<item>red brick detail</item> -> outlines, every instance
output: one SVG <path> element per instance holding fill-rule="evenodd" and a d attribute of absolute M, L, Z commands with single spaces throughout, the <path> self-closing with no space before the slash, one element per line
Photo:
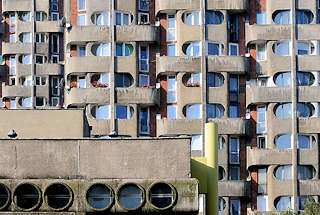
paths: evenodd
<path fill-rule="evenodd" d="M 239 76 L 239 117 L 244 118 L 245 118 L 246 112 L 246 77 L 244 76 Z"/>
<path fill-rule="evenodd" d="M 64 15 L 64 0 L 60 0 L 58 1 L 59 13 L 59 19 L 61 19 Z"/>
<path fill-rule="evenodd" d="M 156 18 L 155 9 L 155 0 L 149 0 L 149 18 L 150 24 L 154 25 L 155 23 Z"/>
<path fill-rule="evenodd" d="M 73 57 L 77 56 L 77 46 L 75 45 L 71 45 L 70 49 L 70 53 L 71 57 Z"/>
<path fill-rule="evenodd" d="M 59 34 L 59 61 L 64 61 L 64 39 L 63 34 Z"/>
<path fill-rule="evenodd" d="M 166 106 L 167 102 L 167 80 L 166 76 L 161 76 L 160 81 L 161 88 L 160 89 L 160 106 L 161 118 L 167 118 L 167 104 Z"/>
<path fill-rule="evenodd" d="M 70 77 L 70 87 L 72 88 L 76 88 L 77 86 L 77 76 L 74 76 L 74 75 Z"/>
<path fill-rule="evenodd" d="M 256 13 L 261 12 L 265 12 L 266 10 L 266 0 L 249 0 L 249 22 L 251 25 L 256 23 Z"/>
<path fill-rule="evenodd" d="M 160 17 L 160 56 L 164 56 L 167 55 L 167 44 L 166 37 L 167 31 L 166 33 L 167 23 L 166 16 L 165 14 L 161 14 Z"/>
<path fill-rule="evenodd" d="M 239 55 L 244 56 L 245 54 L 245 20 L 244 22 L 245 18 L 244 16 L 240 16 L 238 17 L 239 21 Z"/>
<path fill-rule="evenodd" d="M 150 136 L 152 137 L 156 137 L 156 114 L 157 112 L 156 107 L 150 107 L 149 114 L 150 112 L 150 122 L 149 120 L 150 126 Z"/>
<path fill-rule="evenodd" d="M 151 86 L 155 86 L 157 80 L 156 73 L 156 46 L 150 44 L 149 47 L 149 72 L 150 84 Z"/>
<path fill-rule="evenodd" d="M 70 0 L 70 24 L 73 25 L 77 25 L 77 0 Z"/>
<path fill-rule="evenodd" d="M 250 58 L 250 74 L 249 72 L 250 78 L 256 78 L 256 47 L 253 43 L 251 46 L 250 44 L 249 51 L 251 57 Z"/>
<path fill-rule="evenodd" d="M 10 100 L 8 98 L 5 102 L 5 107 L 8 109 L 10 109 Z"/>
<path fill-rule="evenodd" d="M 246 175 L 246 141 L 244 137 L 240 137 L 239 140 L 240 148 L 239 152 L 240 160 L 240 179 L 242 180 L 246 180 L 247 176 Z"/>
<path fill-rule="evenodd" d="M 251 171 L 251 181 L 250 185 L 251 195 L 251 209 L 253 210 L 257 210 L 257 201 L 258 185 L 258 172 L 256 167 L 253 167 Z"/>

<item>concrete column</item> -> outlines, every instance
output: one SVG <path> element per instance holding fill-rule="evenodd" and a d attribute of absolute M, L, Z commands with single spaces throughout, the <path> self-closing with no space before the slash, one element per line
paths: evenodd
<path fill-rule="evenodd" d="M 292 179 L 292 191 L 293 199 L 292 197 L 293 205 L 293 212 L 297 214 L 297 202 L 298 194 L 297 171 L 297 167 L 298 159 L 297 161 L 298 156 L 297 151 L 297 113 L 296 109 L 297 103 L 297 97 L 296 74 L 297 71 L 296 66 L 296 59 L 297 61 L 296 54 L 296 27 L 295 16 L 296 0 L 291 0 L 291 22 L 292 20 L 291 29 L 291 43 L 292 47 L 291 52 L 291 64 L 292 84 L 291 99 L 292 105 L 292 134 L 291 138 L 292 142 L 292 172 L 293 170 Z"/>
<path fill-rule="evenodd" d="M 32 43 L 31 50 L 31 89 L 31 107 L 34 109 L 36 105 L 36 100 L 35 102 L 36 96 L 36 87 L 34 82 L 35 82 L 36 67 L 35 62 L 35 54 L 36 50 L 35 37 L 36 23 L 35 19 L 36 7 L 36 0 L 32 0 L 32 5 L 31 16 L 32 24 L 31 41 L 31 45 Z"/>
<path fill-rule="evenodd" d="M 116 121 L 115 116 L 115 71 L 115 53 L 114 55 L 115 47 L 115 32 L 116 27 L 114 24 L 114 9 L 115 5 L 114 1 L 116 0 L 111 0 L 110 3 L 110 46 L 111 48 L 110 53 L 111 57 L 110 74 L 110 98 L 111 118 L 111 130 L 113 131 L 117 131 Z"/>
<path fill-rule="evenodd" d="M 206 43 L 206 33 L 205 16 L 206 4 L 206 0 L 201 0 L 200 3 L 201 23 L 201 33 L 200 31 L 201 39 L 201 69 L 202 79 L 201 88 L 201 92 L 202 98 L 201 96 L 202 110 L 202 116 L 203 122 L 206 122 L 206 106 L 207 100 L 206 81 L 206 71 L 207 73 L 206 66 Z M 203 139 L 204 141 L 206 133 L 205 130 L 204 123 L 202 123 L 203 127 L 202 126 Z M 205 151 L 202 151 L 202 155 L 204 155 Z M 202 148 L 206 149 L 205 146 Z M 206 144 L 205 141 L 204 144 Z"/>

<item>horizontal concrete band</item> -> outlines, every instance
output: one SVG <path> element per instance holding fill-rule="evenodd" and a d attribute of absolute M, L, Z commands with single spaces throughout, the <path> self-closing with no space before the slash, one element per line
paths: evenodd
<path fill-rule="evenodd" d="M 167 179 L 163 180 L 155 179 L 112 179 L 84 180 L 77 179 L 73 180 L 41 179 L 36 179 L 14 180 L 10 179 L 0 180 L 0 184 L 1 188 L 5 187 L 7 191 L 6 193 L 2 188 L 0 192 L 2 198 L 7 195 L 8 201 L 6 206 L 0 205 L 0 210 L 9 212 L 22 211 L 30 211 L 29 209 L 19 207 L 19 198 L 24 198 L 23 194 L 30 194 L 30 190 L 23 186 L 31 186 L 37 190 L 36 195 L 40 199 L 37 206 L 32 209 L 32 211 L 43 212 L 65 211 L 66 212 L 88 212 L 103 211 L 98 208 L 94 208 L 92 204 L 89 203 L 88 196 L 97 195 L 96 193 L 91 192 L 94 187 L 102 185 L 105 189 L 110 191 L 110 200 L 108 205 L 102 210 L 107 210 L 113 213 L 122 212 L 129 212 L 121 206 L 119 199 L 120 191 L 127 186 L 134 186 L 141 191 L 141 204 L 135 209 L 133 211 L 137 210 L 145 212 L 159 212 L 163 209 L 155 207 L 150 199 L 151 198 L 152 188 L 159 185 L 167 186 L 171 188 L 172 202 L 166 209 L 172 212 L 182 212 L 186 211 L 191 212 L 197 212 L 198 208 L 198 181 L 195 179 Z M 53 198 L 51 193 L 51 197 L 48 190 L 56 185 L 66 187 L 69 193 L 64 193 L 64 196 L 70 199 L 68 204 L 64 207 L 60 209 L 50 207 L 52 204 L 48 198 Z M 54 195 L 61 196 L 61 189 L 56 190 Z M 98 198 L 94 201 L 102 201 L 99 195 L 91 198 Z"/>
<path fill-rule="evenodd" d="M 190 168 L 190 139 L 181 139 L 170 138 L 166 139 L 120 139 L 112 140 L 108 139 L 100 140 L 74 140 L 70 139 L 44 140 L 31 139 L 27 140 L 19 139 L 14 140 L 6 139 L 0 140 L 0 178 L 14 178 L 18 179 L 29 178 L 69 178 L 76 175 L 87 178 L 117 178 L 122 179 L 139 178 L 143 179 L 154 178 L 189 178 Z"/>

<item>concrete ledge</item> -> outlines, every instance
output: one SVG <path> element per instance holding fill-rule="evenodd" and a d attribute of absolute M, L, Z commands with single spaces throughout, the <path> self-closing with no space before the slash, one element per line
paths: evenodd
<path fill-rule="evenodd" d="M 250 182 L 244 181 L 245 180 L 240 180 L 238 181 L 219 181 L 218 184 L 218 194 L 219 196 L 238 197 L 248 197 L 250 192 L 249 190 L 250 188 Z"/>
<path fill-rule="evenodd" d="M 101 41 L 109 41 L 110 39 L 110 27 L 108 26 L 86 25 L 88 26 L 72 26 L 71 30 L 70 31 L 66 31 L 65 38 L 65 44 L 69 45 L 67 44 L 74 42 L 82 42 Z M 81 35 L 80 37 L 78 36 Z"/>
<path fill-rule="evenodd" d="M 240 118 L 218 118 L 214 119 L 210 118 L 208 121 L 217 123 L 218 125 L 218 133 L 221 134 L 231 134 L 244 135 L 248 135 L 249 133 L 249 120 L 244 119 Z"/>
<path fill-rule="evenodd" d="M 160 56 L 162 57 L 157 57 L 157 72 L 156 70 L 157 77 L 160 73 L 164 73 L 184 72 L 199 72 L 201 69 L 201 58 L 199 57 L 190 57 L 186 56 L 182 57 L 178 56 Z"/>
<path fill-rule="evenodd" d="M 208 56 L 208 72 L 230 72 L 240 74 L 244 74 L 248 69 L 248 60 L 246 57 L 242 56 Z"/>
<path fill-rule="evenodd" d="M 291 158 L 292 154 L 291 149 L 247 149 L 247 166 L 248 168 L 252 166 L 275 165 L 287 165 L 291 164 Z"/>
<path fill-rule="evenodd" d="M 162 120 L 157 120 L 157 136 L 169 136 L 182 135 L 201 134 L 202 132 L 202 119 L 160 119 Z"/>
<path fill-rule="evenodd" d="M 135 87 L 133 88 L 116 88 L 117 98 L 116 96 L 117 102 L 117 104 L 139 104 L 154 105 L 159 104 L 159 93 L 158 89 L 154 88 L 145 88 Z"/>
<path fill-rule="evenodd" d="M 84 57 L 74 57 L 66 58 L 65 70 L 65 76 L 72 73 L 90 73 L 97 72 L 95 73 L 104 72 L 110 72 L 111 70 L 111 57 L 104 57 L 90 56 L 86 56 Z"/>
<path fill-rule="evenodd" d="M 110 88 L 99 88 L 92 87 L 88 88 L 71 88 L 70 91 L 65 90 L 65 104 L 66 106 L 71 105 L 81 105 L 83 106 L 87 104 L 109 104 L 110 102 Z"/>
<path fill-rule="evenodd" d="M 139 41 L 150 42 L 154 42 L 158 40 L 159 32 L 159 27 L 150 25 L 126 25 L 122 26 L 116 26 L 116 41 Z"/>

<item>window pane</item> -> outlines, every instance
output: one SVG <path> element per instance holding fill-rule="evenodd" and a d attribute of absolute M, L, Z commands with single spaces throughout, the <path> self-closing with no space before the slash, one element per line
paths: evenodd
<path fill-rule="evenodd" d="M 116 15 L 116 25 L 121 25 L 122 24 L 121 19 L 122 16 L 120 15 L 122 14 L 117 12 Z"/>
<path fill-rule="evenodd" d="M 191 145 L 191 150 L 202 150 L 202 135 L 194 135 L 192 136 Z"/>
<path fill-rule="evenodd" d="M 127 106 L 123 106 L 117 105 L 116 108 L 116 119 L 127 119 L 128 117 L 128 111 L 127 113 L 128 108 Z"/>
<path fill-rule="evenodd" d="M 84 26 L 86 21 L 85 18 L 86 20 L 86 15 L 84 14 L 80 14 L 82 15 L 78 15 L 77 18 L 77 25 L 80 26 Z"/>
<path fill-rule="evenodd" d="M 177 115 L 177 107 L 174 105 L 168 105 L 167 108 L 167 118 L 170 119 L 175 119 L 177 118 L 176 113 Z"/>
<path fill-rule="evenodd" d="M 140 126 L 140 132 L 145 133 L 149 133 L 149 113 L 147 108 L 142 108 L 139 114 L 140 120 L 139 124 Z"/>
<path fill-rule="evenodd" d="M 78 77 L 78 88 L 86 88 L 86 81 L 85 77 Z"/>
<path fill-rule="evenodd" d="M 230 205 L 230 215 L 240 215 L 240 201 L 236 199 L 232 199 Z"/>
<path fill-rule="evenodd" d="M 129 25 L 129 14 L 123 14 L 123 25 Z"/>
<path fill-rule="evenodd" d="M 201 104 L 193 104 L 195 105 L 191 105 L 187 106 L 186 111 L 186 117 L 190 119 L 198 119 L 202 117 L 201 114 Z"/>
<path fill-rule="evenodd" d="M 211 56 L 219 55 L 219 44 L 213 43 L 207 43 L 208 47 L 208 55 Z"/>
<path fill-rule="evenodd" d="M 266 24 L 266 13 L 257 13 L 256 16 L 256 24 Z"/>
<path fill-rule="evenodd" d="M 145 85 L 149 85 L 149 76 L 145 75 L 139 75 L 139 84 L 140 86 Z"/>
<path fill-rule="evenodd" d="M 176 46 L 174 45 L 168 45 L 168 56 L 176 56 Z"/>
<path fill-rule="evenodd" d="M 78 0 L 78 10 L 85 10 L 86 8 L 85 4 L 85 0 Z"/>
<path fill-rule="evenodd" d="M 109 119 L 110 117 L 110 105 L 106 105 L 102 106 L 98 106 L 96 109 L 96 118 L 99 119 Z"/>

